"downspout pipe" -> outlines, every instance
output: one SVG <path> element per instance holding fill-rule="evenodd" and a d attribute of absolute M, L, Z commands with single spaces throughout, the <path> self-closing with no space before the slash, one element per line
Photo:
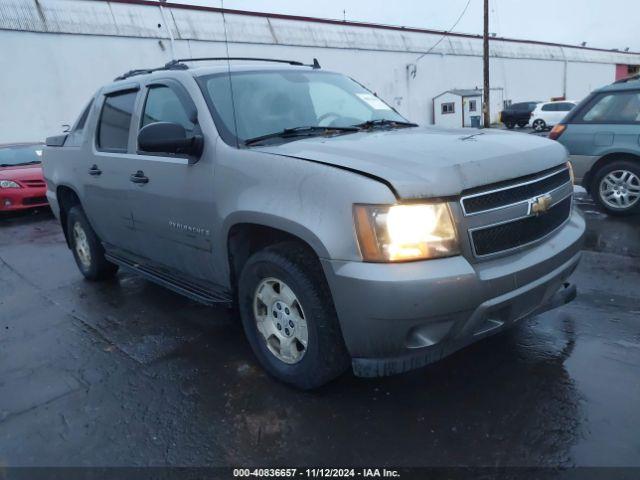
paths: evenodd
<path fill-rule="evenodd" d="M 160 0 L 159 5 L 160 10 L 162 18 L 170 40 L 171 60 L 176 60 L 175 47 L 175 42 L 173 34 L 166 17 L 163 5 L 167 0 Z"/>
<path fill-rule="evenodd" d="M 565 52 L 563 47 L 560 47 L 564 61 L 563 59 L 563 79 L 562 88 L 563 98 L 567 99 L 567 78 L 568 62 L 566 58 Z"/>

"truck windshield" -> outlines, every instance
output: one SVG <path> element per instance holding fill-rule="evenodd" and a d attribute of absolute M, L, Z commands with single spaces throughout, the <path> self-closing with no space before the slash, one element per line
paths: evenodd
<path fill-rule="evenodd" d="M 227 72 L 201 77 L 199 82 L 223 139 L 230 144 L 243 144 L 248 140 L 304 127 L 324 127 L 315 129 L 320 134 L 327 129 L 345 129 L 371 121 L 406 122 L 403 117 L 372 93 L 348 77 L 335 73 L 311 71 L 286 71 L 277 70 L 265 72 L 231 72 L 231 78 Z"/>

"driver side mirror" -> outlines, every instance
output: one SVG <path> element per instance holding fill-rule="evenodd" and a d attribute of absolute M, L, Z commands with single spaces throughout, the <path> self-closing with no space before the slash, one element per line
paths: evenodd
<path fill-rule="evenodd" d="M 140 130 L 138 136 L 138 142 L 139 148 L 142 152 L 153 153 L 151 152 L 185 155 L 196 157 L 201 155 L 203 147 L 203 139 L 202 135 L 188 135 L 184 127 L 178 123 L 168 122 L 155 122 L 147 125 Z"/>

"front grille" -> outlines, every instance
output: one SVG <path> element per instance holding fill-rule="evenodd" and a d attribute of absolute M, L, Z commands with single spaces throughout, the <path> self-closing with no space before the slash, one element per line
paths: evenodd
<path fill-rule="evenodd" d="M 480 256 L 487 255 L 523 246 L 545 237 L 561 226 L 570 215 L 572 198 L 569 196 L 550 208 L 546 213 L 539 216 L 531 216 L 513 221 L 472 231 L 471 235 L 476 255 Z"/>
<path fill-rule="evenodd" d="M 463 207 L 466 215 L 474 214 L 490 210 L 525 201 L 531 198 L 551 191 L 565 184 L 570 181 L 570 175 L 568 169 L 564 169 L 541 178 L 532 180 L 513 186 L 507 186 L 484 193 L 477 194 L 465 197 L 462 202 Z"/>
<path fill-rule="evenodd" d="M 40 196 L 36 197 L 31 197 L 23 199 L 23 205 L 34 205 L 46 203 L 48 201 L 46 196 Z"/>
<path fill-rule="evenodd" d="M 46 185 L 44 181 L 42 180 L 25 180 L 21 182 L 26 186 L 29 187 L 45 187 Z"/>

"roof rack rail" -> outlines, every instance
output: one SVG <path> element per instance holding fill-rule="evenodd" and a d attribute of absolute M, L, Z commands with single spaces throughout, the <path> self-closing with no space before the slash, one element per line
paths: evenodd
<path fill-rule="evenodd" d="M 315 57 L 312 64 L 305 64 L 299 61 L 279 59 L 252 57 L 203 57 L 199 58 L 188 58 L 172 60 L 165 65 L 165 69 L 189 69 L 183 62 L 215 61 L 257 61 L 279 63 L 287 64 L 297 66 L 308 66 L 314 69 L 320 69 L 321 67 L 317 59 Z"/>
<path fill-rule="evenodd" d="M 614 82 L 614 84 L 627 83 L 625 82 L 636 80 L 640 80 L 640 74 L 636 74 L 618 80 Z"/>
<path fill-rule="evenodd" d="M 137 69 L 131 70 L 115 78 L 114 81 L 123 80 L 134 76 L 152 73 L 156 71 L 163 70 L 167 69 L 164 67 L 158 67 L 160 68 L 144 69 Z"/>
<path fill-rule="evenodd" d="M 139 75 L 147 74 L 163 70 L 185 70 L 189 68 L 184 62 L 215 61 L 227 61 L 231 60 L 252 61 L 257 61 L 281 63 L 297 66 L 306 66 L 311 67 L 314 69 L 320 69 L 321 67 L 317 59 L 315 57 L 312 64 L 305 64 L 299 61 L 276 59 L 253 57 L 203 57 L 201 58 L 188 58 L 172 60 L 161 67 L 148 69 L 137 69 L 131 70 L 115 78 L 114 81 L 122 80 Z"/>
<path fill-rule="evenodd" d="M 150 73 L 154 70 L 151 69 L 134 69 L 136 70 L 131 70 L 115 78 L 114 81 L 122 80 L 133 76 L 138 75 L 149 73 Z"/>

